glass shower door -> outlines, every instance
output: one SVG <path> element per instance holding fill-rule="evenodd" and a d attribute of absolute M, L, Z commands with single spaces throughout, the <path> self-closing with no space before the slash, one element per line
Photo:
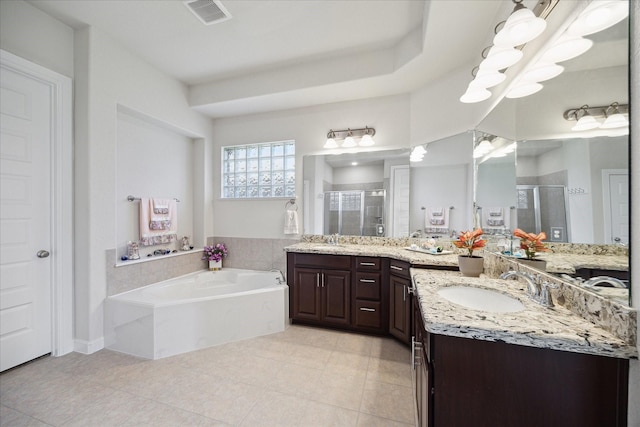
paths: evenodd
<path fill-rule="evenodd" d="M 567 196 L 566 187 L 561 185 L 517 185 L 518 196 L 517 209 L 517 227 L 525 231 L 539 233 L 543 231 L 546 233 L 548 242 L 569 242 L 568 211 Z"/>

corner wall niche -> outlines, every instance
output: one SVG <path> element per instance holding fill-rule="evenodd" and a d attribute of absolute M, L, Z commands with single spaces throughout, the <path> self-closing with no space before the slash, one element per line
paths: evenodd
<path fill-rule="evenodd" d="M 122 106 L 118 106 L 117 122 L 116 209 L 116 237 L 115 242 L 117 263 L 128 263 L 120 258 L 127 253 L 127 241 L 139 241 L 139 201 L 127 201 L 129 195 L 136 197 L 177 198 L 177 217 L 178 221 L 177 240 L 170 243 L 144 247 L 140 245 L 140 259 L 146 259 L 148 254 L 160 249 L 180 250 L 182 236 L 188 236 L 193 247 L 194 239 L 193 201 L 194 175 L 194 139 L 172 126 Z"/>

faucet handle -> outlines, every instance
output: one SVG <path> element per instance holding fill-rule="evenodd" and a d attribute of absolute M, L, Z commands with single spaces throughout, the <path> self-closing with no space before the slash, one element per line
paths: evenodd
<path fill-rule="evenodd" d="M 544 306 L 548 308 L 553 307 L 554 305 L 550 290 L 551 289 L 555 289 L 559 287 L 555 284 L 554 284 L 545 280 L 541 281 L 540 294 L 540 303 Z"/>

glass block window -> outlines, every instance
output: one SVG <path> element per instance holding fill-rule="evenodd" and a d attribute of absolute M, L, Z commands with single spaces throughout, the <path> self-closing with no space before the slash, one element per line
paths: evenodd
<path fill-rule="evenodd" d="M 222 198 L 290 198 L 295 197 L 295 141 L 281 141 L 275 142 L 222 147 Z"/>

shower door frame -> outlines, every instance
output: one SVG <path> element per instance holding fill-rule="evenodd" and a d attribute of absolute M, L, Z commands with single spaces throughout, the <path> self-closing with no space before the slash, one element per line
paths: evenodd
<path fill-rule="evenodd" d="M 566 185 L 552 184 L 516 184 L 516 191 L 533 189 L 533 197 L 535 221 L 536 230 L 533 231 L 537 234 L 542 231 L 539 191 L 540 187 L 550 188 L 562 188 L 564 197 L 564 205 L 566 228 L 566 241 L 571 244 L 571 227 L 570 223 L 568 191 Z M 519 208 L 516 204 L 516 223 L 519 228 L 520 226 L 517 221 L 518 217 L 517 212 Z"/>

